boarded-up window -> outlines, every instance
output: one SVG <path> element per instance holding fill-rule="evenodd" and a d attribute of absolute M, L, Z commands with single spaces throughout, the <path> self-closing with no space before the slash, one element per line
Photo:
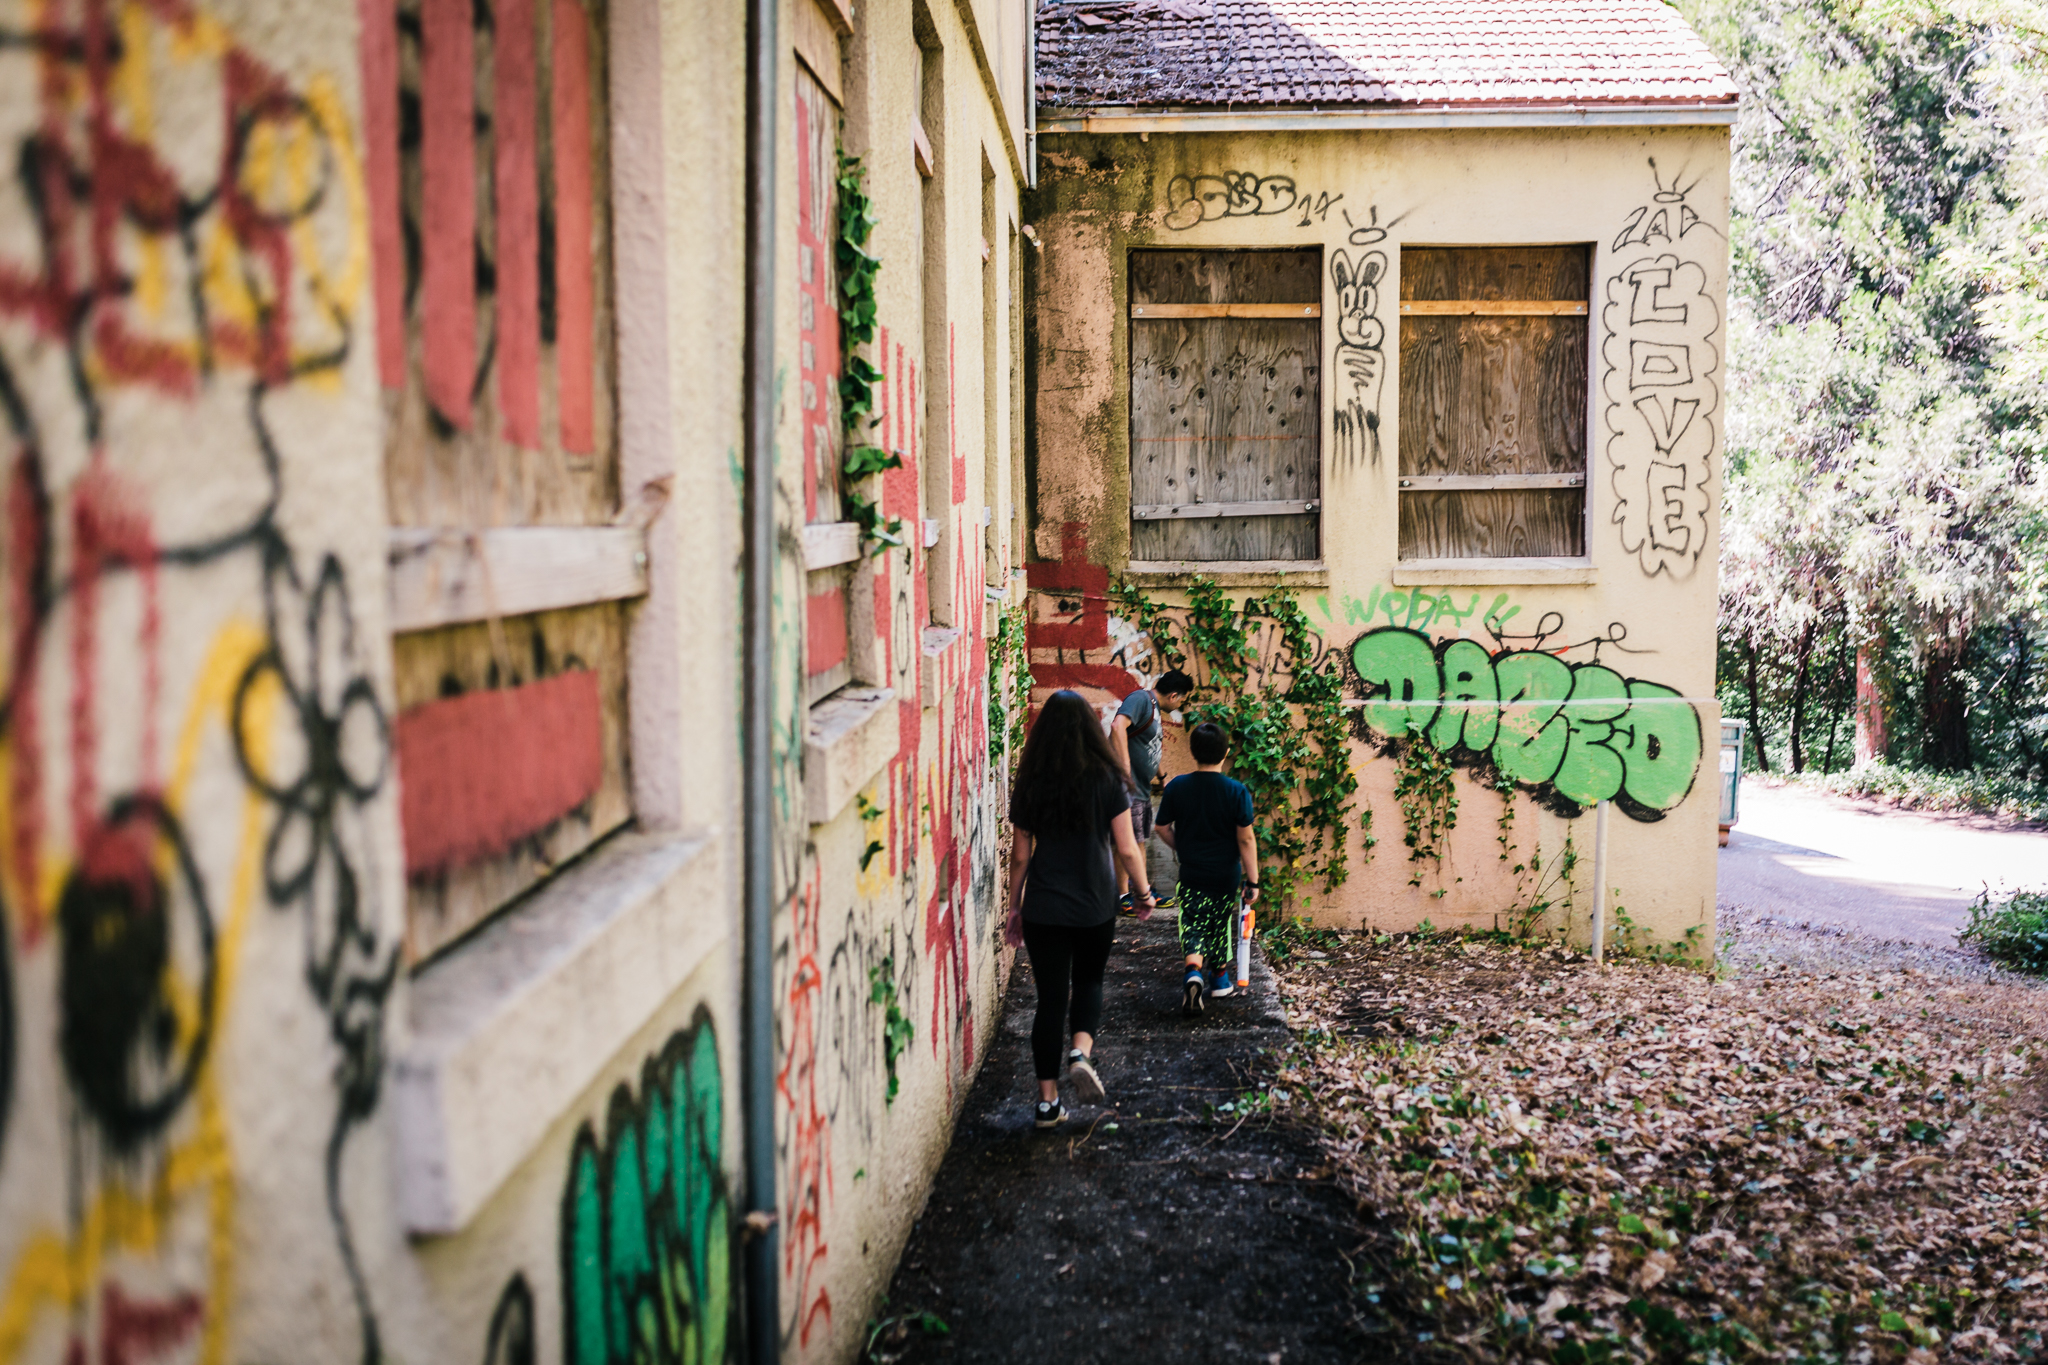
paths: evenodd
<path fill-rule="evenodd" d="M 1589 247 L 1406 248 L 1400 268 L 1399 553 L 1401 559 L 1581 557 L 1585 554 Z"/>
<path fill-rule="evenodd" d="M 844 442 L 839 386 L 842 359 L 836 260 L 838 200 L 836 190 L 840 108 L 810 71 L 799 64 L 795 79 L 794 123 L 797 146 L 797 190 L 798 396 L 801 407 L 804 493 L 807 526 L 839 526 L 838 549 L 821 557 L 836 560 L 859 542 L 844 520 L 841 465 Z M 807 576 L 806 655 L 808 699 L 814 703 L 850 681 L 849 621 L 851 566 L 845 562 L 814 566 Z"/>
<path fill-rule="evenodd" d="M 1136 561 L 1228 561 L 1311 560 L 1319 557 L 1320 453 L 1321 259 L 1318 249 L 1274 251 L 1141 251 L 1130 255 L 1132 559 Z"/>
<path fill-rule="evenodd" d="M 631 816 L 626 733 L 626 597 L 644 589 L 645 562 L 632 531 L 612 524 L 619 512 L 604 0 L 366 0 L 362 33 L 367 177 L 371 191 L 379 369 L 385 389 L 392 554 L 397 763 L 409 890 L 408 946 L 415 961 L 437 951 Z"/>

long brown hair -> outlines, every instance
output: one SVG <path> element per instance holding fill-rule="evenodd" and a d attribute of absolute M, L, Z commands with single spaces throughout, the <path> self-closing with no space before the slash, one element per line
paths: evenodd
<path fill-rule="evenodd" d="M 1095 813 L 1092 798 L 1107 777 L 1127 792 L 1133 788 L 1109 747 L 1094 709 L 1076 692 L 1061 689 L 1046 701 L 1032 726 L 1021 756 L 1011 802 L 1012 822 L 1037 835 L 1090 832 Z"/>

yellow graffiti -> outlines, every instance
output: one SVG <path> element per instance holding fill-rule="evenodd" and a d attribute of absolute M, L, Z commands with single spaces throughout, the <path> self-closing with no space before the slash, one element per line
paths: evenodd
<path fill-rule="evenodd" d="M 306 365 L 339 352 L 367 291 L 370 263 L 367 187 L 341 87 L 330 73 L 311 75 L 304 91 L 305 111 L 287 119 L 260 119 L 247 130 L 237 185 L 269 217 L 292 216 L 293 257 L 315 309 L 295 316 L 315 318 L 326 335 L 292 338 L 289 357 L 316 391 L 339 392 L 342 380 L 337 366 Z M 169 57 L 178 64 L 225 58 L 233 44 L 219 21 L 200 12 L 162 25 L 158 12 L 143 0 L 130 0 L 118 13 L 122 49 L 112 86 L 129 137 L 137 143 L 150 144 L 156 131 L 153 63 L 163 48 L 151 41 L 160 28 L 169 28 Z M 253 332 L 276 299 L 260 297 L 262 273 L 250 270 L 233 227 L 216 212 L 201 230 L 200 288 L 209 317 Z M 133 302 L 144 320 L 161 324 L 175 297 L 169 244 L 159 234 L 131 234 L 136 255 Z M 312 213 L 286 215 L 289 206 L 305 204 L 318 191 L 323 157 L 338 184 L 342 209 L 339 243 Z M 201 357 L 199 336 L 164 339 L 177 356 L 196 367 Z M 86 355 L 87 376 L 97 385 L 108 379 L 96 356 Z M 82 100 L 86 91 L 67 73 L 67 98 Z"/>
<path fill-rule="evenodd" d="M 232 1158 L 216 1067 L 204 1066 L 194 1092 L 195 1126 L 190 1138 L 170 1146 L 150 1190 L 135 1190 L 115 1176 L 88 1202 L 70 1237 L 48 1229 L 29 1235 L 0 1300 L 0 1365 L 19 1360 L 42 1310 L 52 1306 L 68 1317 L 84 1311 L 110 1256 L 121 1254 L 148 1255 L 160 1249 L 176 1204 L 186 1195 L 205 1187 L 208 1232 L 209 1300 L 202 1330 L 199 1365 L 222 1365 L 226 1358 L 227 1306 L 232 1301 L 234 1187 Z M 182 811 L 195 776 L 204 739 L 213 726 L 230 731 L 236 686 L 265 645 L 263 633 L 250 622 L 231 622 L 218 633 L 202 669 L 181 730 L 165 802 L 175 812 Z M 256 898 L 263 840 L 261 796 L 252 790 L 245 797 L 240 845 L 230 885 L 228 912 L 217 939 L 217 1000 L 232 1000 L 243 940 Z M 266 766 L 273 722 L 283 694 L 273 675 L 264 674 L 249 698 L 245 738 L 253 764 Z M 170 993 L 182 1025 L 196 1027 L 196 1007 L 188 988 L 179 983 Z"/>
<path fill-rule="evenodd" d="M 863 855 L 863 864 L 856 881 L 856 891 L 863 896 L 874 897 L 886 895 L 895 883 L 890 875 L 888 858 L 879 853 L 871 859 L 866 856 L 866 850 L 878 843 L 886 845 L 888 810 L 874 800 L 878 785 L 871 783 L 858 794 L 857 806 L 861 816 L 862 828 L 860 838 Z"/>
<path fill-rule="evenodd" d="M 123 8 L 118 18 L 122 50 L 113 85 L 131 136 L 138 143 L 148 143 L 154 136 L 154 104 L 150 73 L 150 16 L 140 3 L 130 3 Z M 140 262 L 135 281 L 135 302 L 145 317 L 153 321 L 161 320 L 171 294 L 165 242 L 158 236 L 143 233 L 139 240 Z"/>

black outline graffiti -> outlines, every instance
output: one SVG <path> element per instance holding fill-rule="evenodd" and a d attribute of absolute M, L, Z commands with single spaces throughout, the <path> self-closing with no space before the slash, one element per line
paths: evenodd
<path fill-rule="evenodd" d="M 1713 467 L 1720 394 L 1718 382 L 1720 311 L 1709 290 L 1704 266 L 1669 252 L 1635 257 L 1619 265 L 1603 286 L 1601 343 L 1604 445 L 1615 506 L 1609 518 L 1625 551 L 1636 557 L 1645 576 L 1689 577 L 1697 568 L 1709 540 Z M 1696 184 L 1666 187 L 1649 162 L 1657 187 L 1652 203 L 1636 209 L 1613 247 L 1674 242 L 1669 229 L 1671 210 L 1679 210 L 1679 237 L 1704 224 L 1684 201 Z"/>
<path fill-rule="evenodd" d="M 214 920 L 192 850 L 176 817 L 155 796 L 133 795 L 115 801 L 62 891 L 56 912 L 60 943 L 59 1000 L 59 1051 L 71 1088 L 117 1155 L 130 1155 L 168 1123 L 192 1091 L 211 1044 L 218 973 Z M 173 1007 L 162 995 L 164 971 L 171 952 L 171 897 L 149 863 L 150 849 L 167 845 L 191 910 L 201 969 L 195 1032 L 181 1059 L 171 1059 L 168 1077 L 157 1080 L 152 1093 L 140 1093 L 149 1072 L 163 1066 L 176 1044 L 177 1021 Z M 136 823 L 148 826 L 146 840 L 137 841 L 128 832 Z"/>
<path fill-rule="evenodd" d="M 1297 227 L 1311 227 L 1311 219 L 1324 222 L 1331 207 L 1342 201 L 1342 194 L 1301 192 L 1292 176 L 1262 176 L 1249 171 L 1227 170 L 1214 174 L 1172 177 L 1167 184 L 1162 224 L 1171 231 L 1185 231 L 1205 221 L 1218 221 L 1231 217 L 1282 215 L 1300 207 L 1302 215 Z"/>
<path fill-rule="evenodd" d="M 1380 285 L 1388 275 L 1388 258 L 1382 250 L 1361 251 L 1355 261 L 1340 247 L 1331 256 L 1332 283 L 1337 297 L 1337 341 L 1334 354 L 1341 392 L 1332 419 L 1338 464 L 1349 469 L 1369 460 L 1375 467 L 1381 462 L 1380 415 L 1386 368 L 1384 350 L 1385 325 L 1378 317 Z M 1376 226 L 1352 231 L 1351 240 L 1362 247 L 1385 239 L 1386 231 Z"/>
<path fill-rule="evenodd" d="M 382 1072 L 384 1009 L 399 967 L 399 951 L 362 904 L 356 870 L 335 827 L 338 814 L 357 812 L 379 793 L 388 761 L 388 723 L 368 677 L 353 665 L 354 627 L 339 559 L 324 556 L 306 618 L 313 653 L 330 603 L 339 614 L 349 674 L 331 708 L 319 686 L 297 687 L 284 660 L 280 597 L 301 588 L 291 545 L 276 522 L 283 491 L 282 460 L 264 407 L 268 396 L 313 375 L 340 372 L 350 354 L 353 334 L 343 302 L 311 289 L 298 304 L 323 320 L 336 337 L 331 348 L 293 358 L 282 279 L 261 276 L 271 247 L 290 255 L 285 231 L 320 209 L 333 169 L 332 134 L 305 99 L 258 82 L 234 112 L 221 177 L 196 195 L 118 190 L 126 220 L 148 234 L 175 236 L 192 283 L 184 299 L 197 343 L 197 384 L 223 383 L 204 294 L 199 228 L 206 213 L 224 206 L 239 235 L 239 265 L 254 313 L 246 413 L 264 487 L 262 501 L 245 523 L 208 538 L 111 560 L 93 571 L 102 577 L 171 568 L 197 570 L 249 556 L 261 577 L 268 645 L 236 689 L 233 740 L 241 772 L 278 813 L 265 848 L 265 884 L 274 909 L 303 905 L 307 980 L 340 1053 L 335 1072 L 337 1111 L 324 1153 L 327 1208 L 354 1299 L 366 1365 L 382 1360 L 378 1325 L 341 1196 L 342 1158 L 350 1134 L 375 1109 Z M 0 354 L 0 413 L 18 446 L 8 478 L 22 518 L 11 529 L 34 543 L 9 549 L 29 557 L 0 708 L 0 734 L 11 731 L 23 695 L 36 687 L 38 658 L 58 607 L 78 585 L 52 577 L 51 544 L 56 512 L 48 490 L 43 445 L 5 356 Z M 145 1103 L 104 1077 L 80 1087 L 76 1070 L 100 1044 L 79 1028 L 60 1042 L 76 1094 L 119 1153 L 170 1121 L 203 1067 L 216 1015 L 211 924 L 202 878 L 178 829 L 153 793 L 129 792 L 110 799 L 101 827 L 148 817 L 171 842 L 199 915 L 205 969 L 198 1029 L 181 1076 Z M 68 258 L 69 214 L 90 207 L 97 168 L 77 163 L 66 146 L 39 132 L 25 139 L 14 169 L 36 224 L 44 263 Z M 101 397 L 88 355 L 97 310 L 125 304 L 131 283 L 85 271 L 72 291 L 53 301 L 73 392 L 89 447 L 103 441 Z M 253 201 L 240 170 L 260 124 L 297 120 L 321 140 L 322 176 L 297 202 L 278 206 Z M 309 773 L 285 787 L 257 779 L 245 742 L 243 709 L 257 673 L 274 668 L 292 701 Z M 85 40 L 0 29 L 0 47 L 30 47 L 77 70 L 118 57 L 118 38 L 91 52 Z M 374 783 L 357 781 L 337 758 L 341 731 L 366 704 L 379 748 Z M 13 992 L 0 944 L 0 1123 L 7 1117 L 13 1074 Z M 306 866 L 281 876 L 290 821 L 308 817 Z"/>
<path fill-rule="evenodd" d="M 523 1272 L 515 1272 L 502 1290 L 488 1328 L 483 1365 L 534 1365 L 537 1358 L 534 1297 Z"/>
<path fill-rule="evenodd" d="M 399 967 L 399 947 L 384 943 L 373 919 L 364 915 L 359 879 L 342 837 L 340 816 L 366 807 L 384 787 L 391 750 L 388 716 L 356 659 L 355 626 L 344 573 L 334 555 L 323 556 L 312 592 L 305 593 L 281 538 L 265 546 L 264 597 L 268 647 L 248 665 L 235 690 L 230 725 L 236 759 L 246 782 L 278 811 L 264 847 L 265 892 L 278 909 L 302 900 L 306 984 L 328 1019 L 329 1036 L 340 1052 L 333 1076 L 339 1099 L 325 1154 L 325 1192 L 336 1241 L 362 1323 L 365 1362 L 382 1360 L 378 1326 L 341 1193 L 342 1160 L 349 1136 L 377 1107 L 383 1071 L 383 1013 Z M 255 688 L 268 675 L 284 693 L 304 747 L 304 771 L 287 783 L 260 772 L 252 756 L 245 724 Z M 288 593 L 304 595 L 305 652 L 296 676 L 282 646 L 280 598 Z M 376 748 L 374 775 L 366 780 L 350 772 L 344 755 L 352 713 L 367 717 Z M 327 666 L 340 662 L 344 676 L 330 692 Z M 302 825 L 304 856 L 295 866 L 294 831 Z M 322 888 L 331 888 L 331 913 L 322 914 Z"/>
<path fill-rule="evenodd" d="M 1678 184 L 1684 173 L 1683 167 L 1674 175 L 1668 189 L 1657 173 L 1654 158 L 1649 158 L 1653 181 L 1658 186 L 1651 202 L 1634 210 L 1613 242 L 1611 250 L 1619 251 L 1631 245 L 1651 246 L 1654 242 L 1675 243 L 1696 228 L 1703 228 L 1725 238 L 1725 234 L 1704 219 L 1686 203 L 1686 197 L 1705 177 L 1704 173 L 1682 187 Z M 1673 206 L 1678 209 L 1679 225 L 1676 235 L 1670 231 L 1670 213 Z"/>

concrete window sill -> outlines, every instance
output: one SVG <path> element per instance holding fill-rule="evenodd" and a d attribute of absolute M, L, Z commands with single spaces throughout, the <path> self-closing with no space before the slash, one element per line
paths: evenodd
<path fill-rule="evenodd" d="M 894 688 L 845 688 L 810 708 L 806 738 L 804 783 L 807 817 L 812 825 L 830 822 L 897 752 L 899 729 Z"/>
<path fill-rule="evenodd" d="M 409 989 L 411 1036 L 392 1068 L 401 1217 L 414 1235 L 449 1234 L 464 1228 L 634 1034 L 726 937 L 726 917 L 706 909 L 723 904 L 708 836 L 629 833 L 611 840 L 420 973 Z"/>
<path fill-rule="evenodd" d="M 1212 561 L 1132 561 L 1127 564 L 1126 576 L 1135 585 L 1160 587 L 1188 587 L 1199 575 L 1222 587 L 1328 587 L 1329 575 L 1326 563 L 1320 560 Z"/>
<path fill-rule="evenodd" d="M 1597 582 L 1597 570 L 1590 560 L 1551 558 L 1474 558 L 1403 561 L 1395 565 L 1390 578 L 1395 586 L 1453 586 L 1477 588 L 1500 585 L 1589 584 Z"/>
<path fill-rule="evenodd" d="M 940 698 L 941 676 L 944 657 L 963 637 L 964 631 L 955 627 L 934 626 L 923 629 L 922 641 L 921 676 L 923 707 L 928 708 L 936 705 Z"/>

